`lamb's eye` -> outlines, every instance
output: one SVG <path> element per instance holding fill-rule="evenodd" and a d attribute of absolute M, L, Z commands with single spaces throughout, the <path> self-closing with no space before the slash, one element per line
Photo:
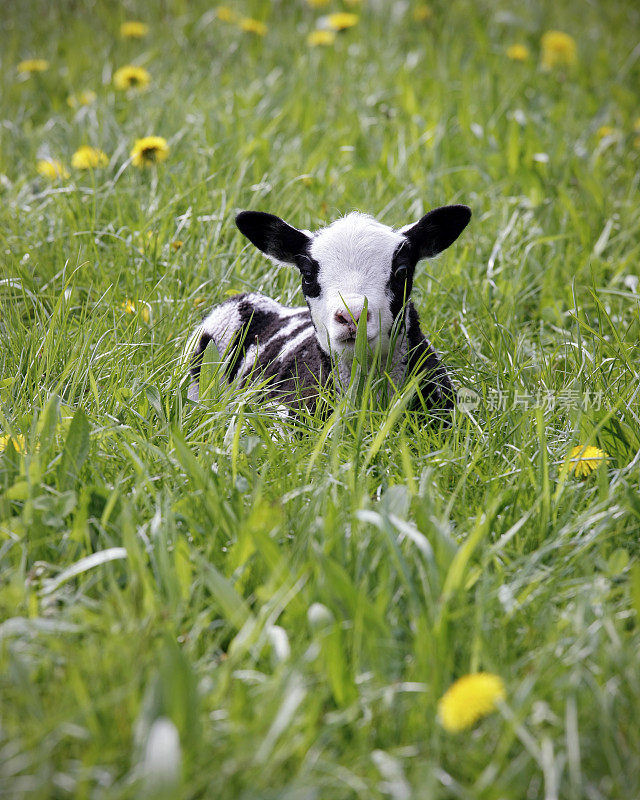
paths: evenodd
<path fill-rule="evenodd" d="M 406 278 L 407 272 L 407 265 L 402 263 L 397 265 L 394 271 L 395 276 L 400 279 Z"/>
<path fill-rule="evenodd" d="M 308 256 L 302 255 L 297 258 L 296 263 L 301 275 L 302 287 L 305 296 L 310 297 L 317 297 L 320 293 L 320 288 L 317 281 L 318 273 L 318 265 Z"/>
<path fill-rule="evenodd" d="M 314 277 L 314 273 L 313 266 L 310 262 L 300 262 L 299 267 L 303 283 L 313 281 Z"/>
<path fill-rule="evenodd" d="M 298 261 L 298 267 L 302 277 L 303 282 L 307 282 L 312 280 L 314 272 L 313 265 L 310 259 L 303 257 Z"/>

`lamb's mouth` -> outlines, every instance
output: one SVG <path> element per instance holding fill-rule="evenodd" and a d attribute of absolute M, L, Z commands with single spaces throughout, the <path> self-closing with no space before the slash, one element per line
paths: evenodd
<path fill-rule="evenodd" d="M 341 345 L 349 347 L 355 347 L 356 339 L 356 335 L 348 335 L 348 334 L 338 338 L 337 340 Z M 378 334 L 377 333 L 367 337 L 367 342 L 371 344 L 376 342 L 378 338 Z"/>

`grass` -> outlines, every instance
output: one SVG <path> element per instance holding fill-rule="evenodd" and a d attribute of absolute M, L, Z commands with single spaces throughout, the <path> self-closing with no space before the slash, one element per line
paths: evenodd
<path fill-rule="evenodd" d="M 359 22 L 328 48 L 308 48 L 304 40 L 320 14 L 302 2 L 234 4 L 269 26 L 264 38 L 221 21 L 203 0 L 126 5 L 29 2 L 5 9 L 1 36 L 0 217 L 0 428 L 4 437 L 0 466 L 0 791 L 9 798 L 130 798 L 144 796 L 245 798 L 630 799 L 640 796 L 640 678 L 637 667 L 640 611 L 639 222 L 639 10 L 636 3 L 433 2 L 431 20 L 415 23 L 411 3 L 362 1 Z M 378 408 L 366 386 L 347 394 L 333 416 L 286 424 L 207 370 L 211 388 L 200 407 L 186 401 L 188 377 L 179 354 L 202 311 L 235 291 L 260 290 L 286 302 L 302 302 L 295 272 L 271 265 L 243 240 L 232 221 L 239 208 L 267 209 L 302 227 L 316 227 L 355 207 L 399 226 L 448 201 L 470 204 L 473 223 L 448 253 L 419 267 L 414 294 L 425 328 L 457 381 L 480 397 L 447 431 L 423 423 L 396 405 Z M 456 678 L 481 669 L 502 676 L 507 702 L 471 730 L 450 735 L 437 720 L 437 701 Z M 566 30 L 577 42 L 578 64 L 545 72 L 540 67 L 540 36 L 548 29 Z M 126 161 L 137 137 L 165 136 L 170 156 L 159 166 L 139 171 Z M 598 445 L 610 457 L 584 481 L 562 470 L 575 445 Z M 112 89 L 112 72 L 130 62 L 150 70 L 149 91 L 124 93 Z M 70 169 L 71 155 L 83 143 L 104 149 L 110 166 L 86 172 Z M 71 177 L 51 183 L 36 173 L 42 157 L 60 158 Z M 151 28 L 143 41 L 118 38 L 123 19 L 143 19 Z M 165 737 L 166 754 L 151 744 L 160 718 L 169 718 L 180 741 Z M 49 59 L 48 71 L 21 78 L 16 64 L 29 57 Z M 95 104 L 72 110 L 65 98 L 86 88 L 97 92 Z M 510 62 L 504 51 L 516 41 L 528 45 L 528 62 Z"/>

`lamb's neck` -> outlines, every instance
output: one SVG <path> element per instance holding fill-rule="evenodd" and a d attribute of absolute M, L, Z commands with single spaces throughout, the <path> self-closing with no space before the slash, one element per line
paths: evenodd
<path fill-rule="evenodd" d="M 393 385 L 397 390 L 401 387 L 406 378 L 408 359 L 408 337 L 404 328 L 396 342 L 395 348 L 388 371 L 389 376 Z"/>

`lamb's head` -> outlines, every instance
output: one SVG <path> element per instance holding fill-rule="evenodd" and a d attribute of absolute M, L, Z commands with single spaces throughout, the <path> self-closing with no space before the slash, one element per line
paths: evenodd
<path fill-rule="evenodd" d="M 400 229 L 393 229 L 376 221 L 370 216 L 354 212 L 313 233 L 294 228 L 276 216 L 262 212 L 244 211 L 237 216 L 236 223 L 241 232 L 257 247 L 273 260 L 297 266 L 302 276 L 302 290 L 308 304 L 321 347 L 327 352 L 342 357 L 352 356 L 354 350 L 357 325 L 367 300 L 367 334 L 372 348 L 379 344 L 383 355 L 388 351 L 393 324 L 410 296 L 416 264 L 419 260 L 436 255 L 454 242 L 468 223 L 471 213 L 467 206 L 453 205 L 434 209 L 417 222 Z"/>

